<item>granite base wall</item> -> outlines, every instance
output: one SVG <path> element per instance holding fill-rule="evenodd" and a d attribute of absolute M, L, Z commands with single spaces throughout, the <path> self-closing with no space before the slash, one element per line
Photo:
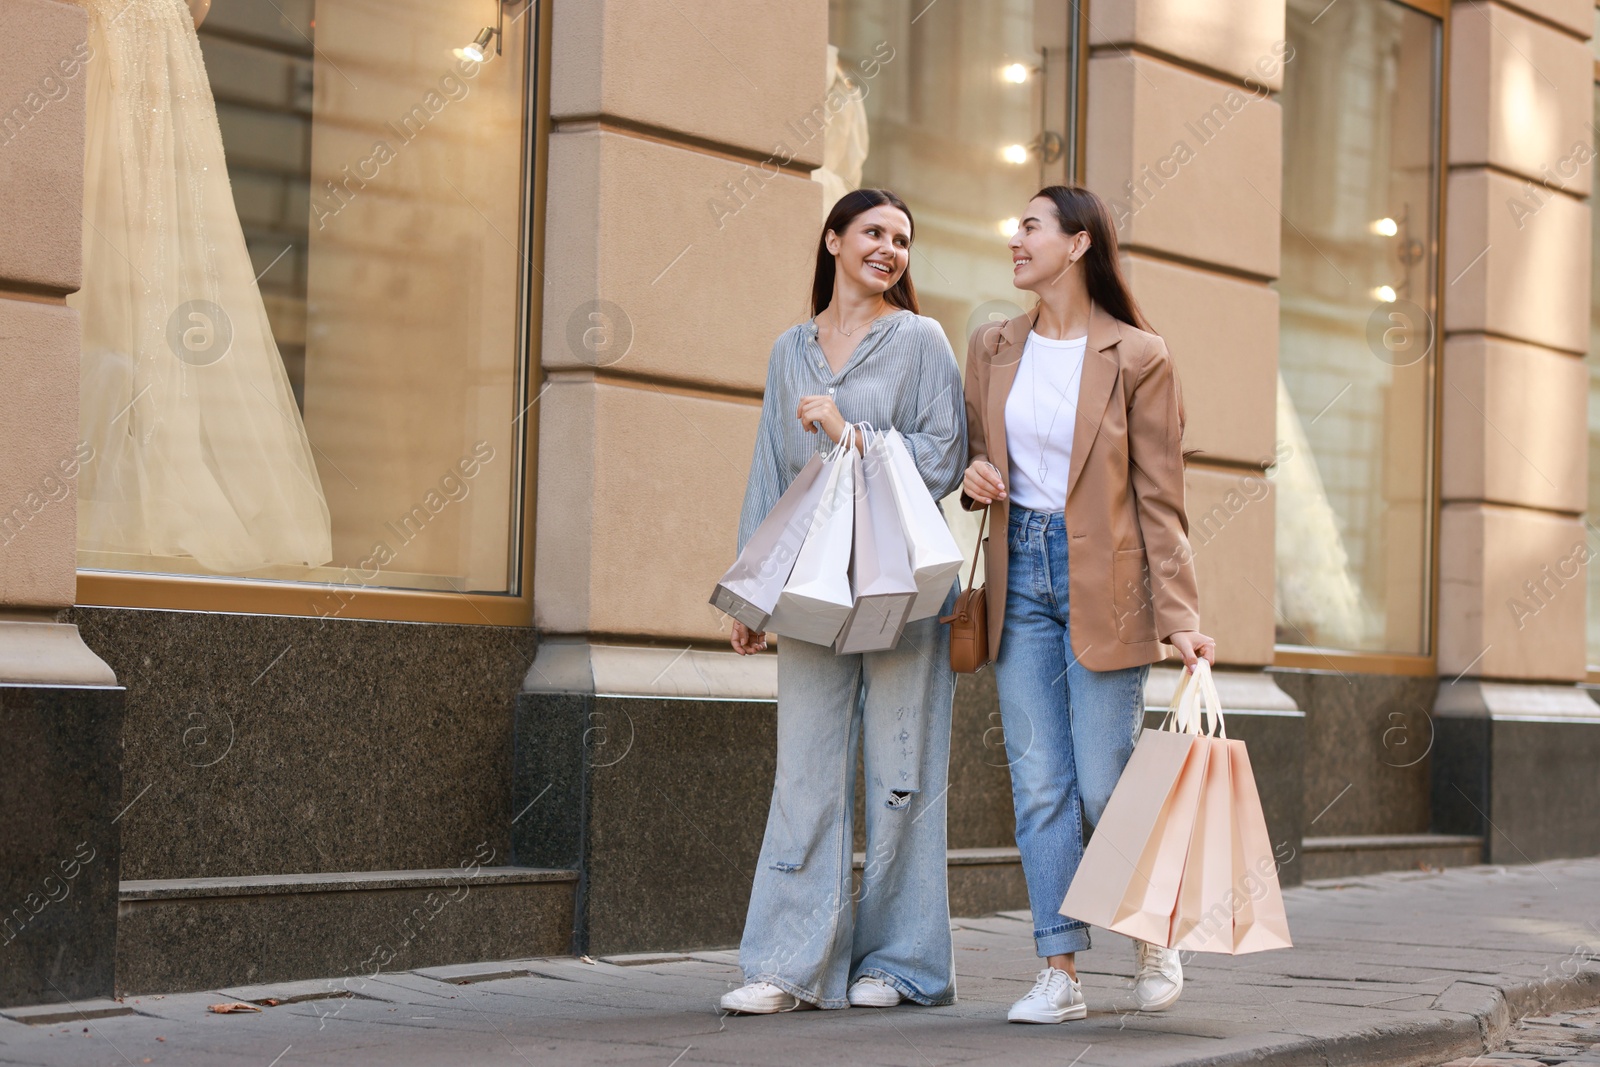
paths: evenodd
<path fill-rule="evenodd" d="M 0 863 L 0 1005 L 13 1006 L 104 998 L 113 994 L 117 920 L 122 792 L 120 736 L 124 694 L 117 688 L 0 686 Z"/>
<path fill-rule="evenodd" d="M 122 877 L 128 880 L 452 867 L 485 843 L 502 856 L 510 851 L 512 702 L 535 651 L 532 629 L 78 607 L 68 613 L 90 648 L 111 666 L 125 687 L 124 780 L 131 807 L 123 821 Z"/>
<path fill-rule="evenodd" d="M 1428 832 L 1432 819 L 1431 766 L 1434 755 L 1434 721 L 1430 714 L 1438 684 L 1436 677 L 1412 677 L 1327 671 L 1272 670 L 1272 677 L 1305 713 L 1304 834 L 1310 836 L 1409 834 Z M 1255 761 L 1258 776 L 1263 770 L 1261 761 Z"/>
<path fill-rule="evenodd" d="M 1435 827 L 1439 832 L 1483 835 L 1486 863 L 1515 864 L 1600 854 L 1600 723 L 1438 717 L 1432 796 Z"/>
<path fill-rule="evenodd" d="M 516 864 L 581 869 L 576 950 L 604 954 L 724 947 L 738 944 L 766 821 L 775 770 L 776 704 L 769 701 L 662 700 L 528 692 L 518 698 L 512 849 Z M 950 848 L 1004 847 L 1014 845 L 1011 800 L 991 671 L 959 679 L 954 710 L 950 784 L 947 800 Z M 1018 871 L 976 868 L 960 872 L 952 905 L 981 912 L 1026 905 Z M 864 850 L 859 773 L 855 850 Z"/>
<path fill-rule="evenodd" d="M 356 980 L 370 974 L 477 961 L 567 954 L 574 885 L 570 881 L 519 885 L 288 894 L 141 901 L 124 904 L 117 931 L 118 995 L 178 992 L 313 979 Z"/>

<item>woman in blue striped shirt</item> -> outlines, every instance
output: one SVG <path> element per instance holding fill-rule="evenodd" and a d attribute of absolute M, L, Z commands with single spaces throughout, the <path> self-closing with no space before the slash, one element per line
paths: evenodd
<path fill-rule="evenodd" d="M 724 1010 L 767 1014 L 799 1008 L 951 1003 L 955 996 L 946 875 L 946 822 L 942 808 L 947 780 L 954 676 L 949 666 L 948 629 L 934 617 L 908 623 L 895 650 L 849 655 L 792 638 L 782 640 L 778 654 L 777 768 L 773 796 L 740 951 L 747 984 L 721 998 Z M 962 380 L 949 343 L 937 321 L 921 316 L 908 267 L 914 220 L 901 199 L 884 190 L 856 190 L 841 198 L 828 215 L 817 250 L 810 320 L 788 329 L 774 344 L 737 542 L 740 550 L 812 454 L 832 448 L 852 422 L 899 430 L 930 495 L 937 500 L 959 488 L 967 450 Z M 858 732 L 864 736 L 867 860 L 852 917 L 852 813 Z M 734 621 L 732 647 L 745 656 L 766 648 L 766 637 Z"/>

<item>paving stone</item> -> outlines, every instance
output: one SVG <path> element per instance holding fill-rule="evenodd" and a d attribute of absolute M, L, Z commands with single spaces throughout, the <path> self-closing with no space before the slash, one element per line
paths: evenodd
<path fill-rule="evenodd" d="M 1450 1064 L 1454 1067 L 1527 1064 L 1533 1048 L 1547 1061 L 1600 1065 L 1600 987 L 1600 967 L 1573 971 L 1573 947 L 1595 943 L 1600 860 L 1544 864 L 1538 869 L 1464 868 L 1418 877 L 1377 876 L 1286 891 L 1295 949 L 1238 957 L 1203 955 L 1188 959 L 1184 997 L 1166 1014 L 1137 1013 L 1132 994 L 1133 950 L 1128 938 L 1095 930 L 1093 949 L 1079 955 L 1090 1017 L 1054 1028 L 1007 1025 L 1005 1008 L 1029 987 L 1040 967 L 1025 911 L 952 923 L 960 999 L 949 1007 L 790 1013 L 772 1017 L 728 1017 L 715 1006 L 719 994 L 743 980 L 736 951 L 711 950 L 600 959 L 524 959 L 385 975 L 350 983 L 357 996 L 329 999 L 339 980 L 129 999 L 139 1014 L 97 1019 L 93 1025 L 26 1026 L 0 1018 L 0 1062 L 58 1067 L 82 1064 L 166 1063 L 409 1067 L 436 1063 L 629 1065 L 872 1063 L 873 1067 L 946 1065 L 1160 1067 L 1183 1064 Z M 205 1005 L 223 998 L 280 1002 L 258 1014 L 210 1016 Z"/>

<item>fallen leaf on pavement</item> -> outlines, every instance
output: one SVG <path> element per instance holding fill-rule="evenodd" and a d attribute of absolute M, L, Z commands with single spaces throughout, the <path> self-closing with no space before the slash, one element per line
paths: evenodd
<path fill-rule="evenodd" d="M 242 1002 L 231 1002 L 210 1005 L 207 1011 L 220 1014 L 252 1012 L 260 1012 L 260 1008 L 254 1005 Z"/>

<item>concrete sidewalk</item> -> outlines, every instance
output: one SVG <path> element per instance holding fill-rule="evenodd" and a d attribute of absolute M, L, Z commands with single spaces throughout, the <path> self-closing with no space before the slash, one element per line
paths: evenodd
<path fill-rule="evenodd" d="M 1127 938 L 1096 932 L 1096 948 L 1080 957 L 1090 1017 L 1058 1026 L 1007 1025 L 1004 1011 L 1030 984 L 1039 967 L 1022 912 L 956 921 L 960 1001 L 952 1007 L 811 1011 L 760 1017 L 723 1017 L 715 1000 L 740 980 L 733 952 L 593 962 L 561 958 L 380 975 L 346 997 L 338 981 L 133 999 L 78 1008 L 132 1009 L 133 1014 L 88 1019 L 64 1009 L 55 1023 L 0 1020 L 0 1064 L 202 1064 L 288 1067 L 292 1064 L 639 1064 L 644 1065 L 853 1063 L 926 1067 L 945 1064 L 1160 1065 L 1195 1064 L 1439 1064 L 1492 1049 L 1518 1017 L 1600 1004 L 1600 858 L 1512 868 L 1480 867 L 1374 876 L 1311 884 L 1286 892 L 1296 949 L 1234 958 L 1206 955 L 1190 960 L 1184 998 L 1167 1014 L 1137 1014 L 1131 996 L 1132 948 Z M 256 1014 L 209 1014 L 206 1007 L 221 1000 L 279 1000 Z"/>

